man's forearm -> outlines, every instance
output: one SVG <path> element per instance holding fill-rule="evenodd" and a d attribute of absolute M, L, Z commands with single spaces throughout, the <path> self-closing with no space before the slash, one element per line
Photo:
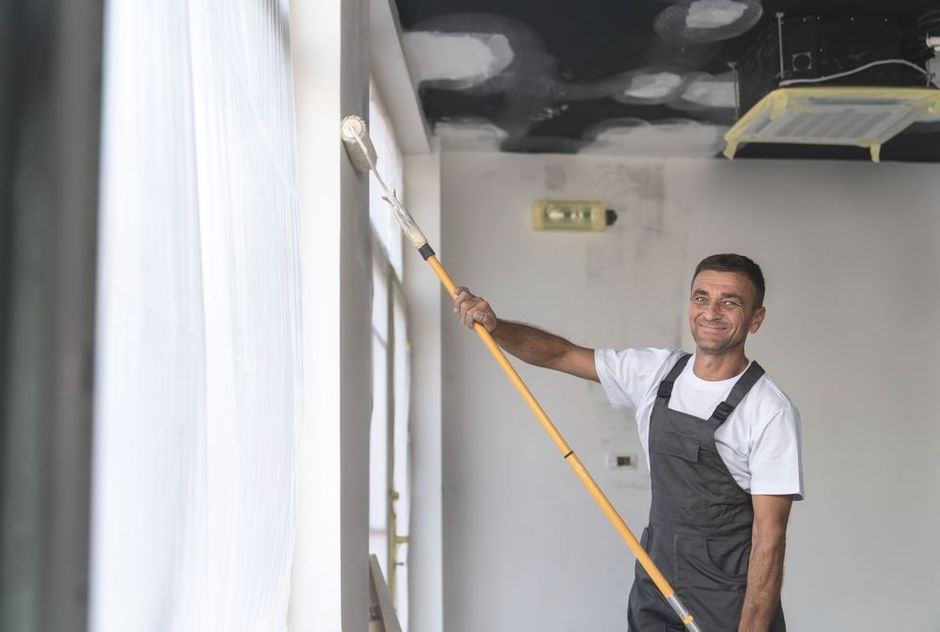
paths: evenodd
<path fill-rule="evenodd" d="M 572 343 L 563 338 L 531 326 L 520 323 L 498 319 L 498 325 L 492 330 L 492 336 L 501 347 L 514 356 L 530 364 L 538 366 L 552 368 L 555 362 L 561 358 L 572 347 Z"/>
<path fill-rule="evenodd" d="M 767 632 L 780 601 L 785 551 L 785 532 L 762 535 L 756 532 L 753 540 L 747 582 L 747 586 L 740 624 L 738 632 Z"/>

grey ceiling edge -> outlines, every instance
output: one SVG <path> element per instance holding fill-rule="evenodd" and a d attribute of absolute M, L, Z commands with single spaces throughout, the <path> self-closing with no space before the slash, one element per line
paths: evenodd
<path fill-rule="evenodd" d="M 431 147 L 429 140 L 430 130 L 409 69 L 401 43 L 401 29 L 397 9 L 392 0 L 370 0 L 370 66 L 373 79 L 391 119 L 402 151 L 405 155 L 430 153 Z"/>

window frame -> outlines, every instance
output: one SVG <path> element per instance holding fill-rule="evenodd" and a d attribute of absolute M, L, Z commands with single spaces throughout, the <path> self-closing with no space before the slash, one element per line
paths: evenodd
<path fill-rule="evenodd" d="M 402 259 L 405 242 L 398 223 L 385 202 L 370 193 L 370 224 L 372 243 L 372 262 L 375 279 L 381 279 L 385 292 L 373 291 L 373 301 L 377 297 L 385 299 L 383 324 L 385 345 L 384 364 L 385 384 L 384 419 L 386 436 L 383 480 L 385 485 L 385 551 L 369 550 L 379 557 L 393 603 L 403 630 L 407 630 L 408 595 L 407 590 L 407 549 L 409 535 L 398 531 L 400 523 L 408 524 L 407 517 L 410 511 L 410 466 L 408 433 L 410 412 L 410 387 L 411 359 L 408 331 L 408 307 L 404 285 Z M 374 141 L 384 145 L 380 151 L 394 151 L 400 159 L 401 153 L 383 103 L 373 83 L 370 99 L 370 117 L 382 117 L 384 123 L 372 126 Z M 406 356 L 406 376 L 397 375 L 396 354 L 402 347 Z M 373 477 L 370 473 L 370 550 L 377 531 L 373 527 L 372 505 Z M 382 337 L 375 319 L 380 318 L 378 306 L 373 305 L 372 324 L 373 339 Z M 396 465 L 403 461 L 404 480 L 396 480 Z M 403 325 L 396 327 L 396 309 L 402 309 Z M 370 447 L 373 443 L 371 424 L 378 420 L 374 410 L 370 425 Z M 404 396 L 406 408 L 398 415 L 399 401 Z M 371 206 L 378 203 L 385 207 L 381 211 Z M 404 445 L 395 437 L 405 437 Z M 375 461 L 370 454 L 370 470 Z M 396 165 L 404 169 L 403 159 Z M 387 131 L 391 138 L 381 137 Z M 373 366 L 373 380 L 377 368 Z"/>

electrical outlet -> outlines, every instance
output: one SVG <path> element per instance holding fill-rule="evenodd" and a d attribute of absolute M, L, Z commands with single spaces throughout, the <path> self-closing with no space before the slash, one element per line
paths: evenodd
<path fill-rule="evenodd" d="M 607 453 L 605 456 L 605 465 L 606 469 L 631 469 L 636 467 L 637 459 L 636 455 L 630 454 L 619 454 Z"/>

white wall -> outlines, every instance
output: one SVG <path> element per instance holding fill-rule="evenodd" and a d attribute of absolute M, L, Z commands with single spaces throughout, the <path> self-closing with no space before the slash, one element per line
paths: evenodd
<path fill-rule="evenodd" d="M 417 253 L 408 246 L 403 258 L 406 298 L 409 310 L 411 373 L 410 453 L 412 465 L 408 555 L 409 628 L 411 632 L 436 632 L 443 629 L 442 596 L 442 423 L 441 353 L 442 293 L 440 283 Z M 433 247 L 441 243 L 441 155 L 436 143 L 432 154 L 407 156 L 404 167 L 405 195 L 411 213 Z"/>
<path fill-rule="evenodd" d="M 491 299 L 499 315 L 533 323 L 589 346 L 690 345 L 685 322 L 686 293 L 694 263 L 709 253 L 738 250 L 760 261 L 768 281 L 768 320 L 749 348 L 803 411 L 807 500 L 796 506 L 791 519 L 784 602 L 792 630 L 935 630 L 932 599 L 940 582 L 940 509 L 935 497 L 940 479 L 940 436 L 930 396 L 940 372 L 930 357 L 940 350 L 934 327 L 940 320 L 940 218 L 935 210 L 940 168 L 930 165 L 748 161 L 632 161 L 607 158 L 450 153 L 443 158 L 443 261 L 456 280 Z M 625 629 L 626 596 L 632 580 L 634 560 L 477 339 L 445 311 L 443 333 L 444 628 L 450 632 L 529 630 L 556 631 Z M 522 373 L 560 429 L 636 532 L 644 526 L 649 499 L 646 463 L 626 472 L 602 469 L 604 452 L 641 454 L 632 417 L 610 410 L 600 386 L 523 365 Z M 529 227 L 528 204 L 541 197 L 603 199 L 621 214 L 618 223 L 604 234 L 537 233 Z"/>

